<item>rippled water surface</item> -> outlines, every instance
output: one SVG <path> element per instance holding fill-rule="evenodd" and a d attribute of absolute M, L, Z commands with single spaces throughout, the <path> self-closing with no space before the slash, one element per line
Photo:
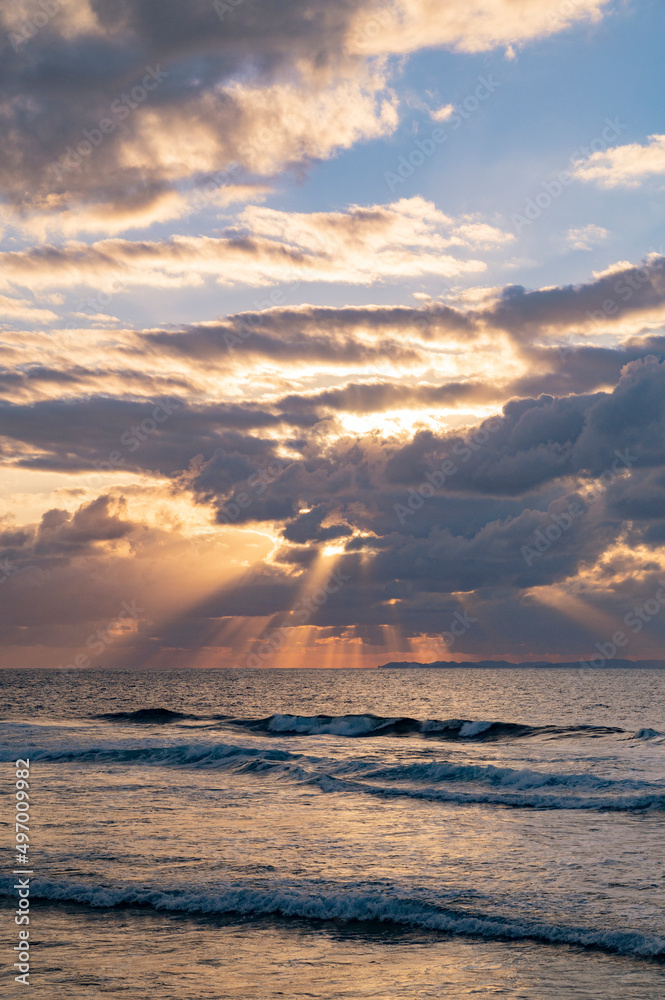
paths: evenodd
<path fill-rule="evenodd" d="M 159 998 L 368 997 L 649 998 L 665 996 L 665 673 L 659 671 L 477 670 L 405 671 L 198 671 L 163 673 L 0 672 L 2 796 L 10 804 L 15 758 L 31 759 L 33 898 L 33 989 L 47 997 L 91 997 L 111 993 Z M 5 907 L 15 906 L 11 875 L 1 882 Z M 6 919 L 6 956 L 15 941 Z M 19 984 L 6 995 L 25 995 Z"/>

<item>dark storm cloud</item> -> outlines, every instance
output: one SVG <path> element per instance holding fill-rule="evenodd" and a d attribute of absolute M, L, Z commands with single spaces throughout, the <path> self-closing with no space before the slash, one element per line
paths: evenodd
<path fill-rule="evenodd" d="M 637 470 L 631 478 L 623 481 L 614 489 L 610 499 L 610 508 L 613 514 L 625 521 L 665 521 L 665 469 Z"/>
<path fill-rule="evenodd" d="M 99 553 L 99 545 L 106 542 L 116 542 L 129 537 L 136 529 L 136 525 L 127 519 L 124 501 L 114 499 L 107 495 L 101 495 L 91 502 L 81 505 L 73 514 L 63 509 L 56 508 L 46 511 L 37 525 L 22 529 L 8 529 L 0 532 L 0 562 L 9 567 L 9 575 L 31 568 L 49 570 L 56 566 L 67 565 L 73 558 Z"/>
<path fill-rule="evenodd" d="M 426 539 L 394 534 L 390 539 L 391 545 L 377 552 L 372 562 L 372 577 L 379 580 L 397 579 L 411 582 L 417 590 L 438 593 L 468 592 L 498 586 L 520 589 L 549 584 L 573 575 L 580 563 L 597 558 L 615 537 L 618 523 L 604 523 L 598 530 L 592 531 L 590 521 L 581 516 L 541 558 L 536 557 L 529 565 L 522 550 L 526 547 L 532 548 L 536 533 L 554 524 L 553 515 L 561 504 L 556 503 L 550 511 L 524 510 L 516 517 L 504 521 L 490 521 L 471 538 L 453 534 L 448 528 L 433 528 Z"/>
<path fill-rule="evenodd" d="M 535 374 L 521 377 L 510 387 L 517 396 L 534 390 L 559 393 L 587 391 L 616 381 L 623 365 L 650 352 L 665 355 L 665 338 L 652 335 L 639 341 L 636 337 L 617 349 L 582 345 L 550 347 L 551 342 L 600 327 L 609 329 L 629 318 L 634 324 L 642 314 L 657 314 L 665 320 L 665 256 L 648 261 L 643 268 L 630 267 L 584 285 L 529 292 L 520 287 L 506 288 L 497 302 L 482 311 L 463 311 L 434 302 L 420 308 L 394 307 L 325 308 L 306 306 L 296 309 L 276 308 L 260 313 L 245 313 L 218 324 L 195 325 L 176 331 L 149 331 L 143 335 L 147 346 L 167 352 L 212 359 L 235 353 L 285 359 L 320 360 L 343 364 L 377 361 L 391 354 L 399 365 L 423 359 L 427 345 L 468 339 L 470 347 L 483 332 L 503 332 L 534 367 Z M 368 330 L 376 339 L 367 341 L 357 335 Z M 408 347 L 400 338 L 405 332 L 413 338 Z"/>
<path fill-rule="evenodd" d="M 313 623 L 337 632 L 352 624 L 367 636 L 398 620 L 407 633 L 442 631 L 442 617 L 462 607 L 460 594 L 504 617 L 505 629 L 517 628 L 526 613 L 515 599 L 522 591 L 568 581 L 584 566 L 595 566 L 622 536 L 632 546 L 647 544 L 655 554 L 665 540 L 665 369 L 662 337 L 632 338 L 616 348 L 574 347 L 561 350 L 533 343 L 520 342 L 520 352 L 542 367 L 503 388 L 490 381 L 398 384 L 365 369 L 349 383 L 303 392 L 273 392 L 268 402 L 196 405 L 186 398 L 118 399 L 98 395 L 0 406 L 0 426 L 5 454 L 24 467 L 98 471 L 116 450 L 121 455 L 116 467 L 169 476 L 173 495 L 189 494 L 223 526 L 268 526 L 283 538 L 268 572 L 262 566 L 232 587 L 219 588 L 178 625 L 154 628 L 142 651 L 168 644 L 194 644 L 197 620 L 206 643 L 223 644 L 214 625 L 215 618 L 288 616 L 303 577 L 327 543 L 346 551 L 337 564 L 350 579 L 342 594 L 319 611 Z M 194 380 L 216 354 L 233 357 L 251 343 L 291 364 L 300 357 L 366 356 L 379 345 L 388 360 L 392 343 L 419 360 L 447 338 L 472 344 L 483 324 L 476 316 L 463 327 L 454 311 L 354 309 L 340 311 L 309 308 L 264 312 L 241 346 L 224 342 L 225 333 L 238 337 L 241 317 L 214 326 L 132 335 L 126 357 L 142 343 L 158 357 L 199 358 L 188 368 Z M 5 556 L 18 566 L 65 567 L 79 558 L 113 564 L 108 548 L 135 540 L 140 529 L 105 501 L 74 515 L 52 510 L 29 538 L 8 528 L 3 535 Z M 409 437 L 382 437 L 379 433 L 338 437 L 337 414 L 387 412 L 399 407 L 453 407 L 502 400 L 514 390 L 542 389 L 549 379 L 559 379 L 562 391 L 513 396 L 491 420 L 447 434 L 421 430 Z M 464 642 L 487 656 L 488 631 L 481 624 Z M 17 572 L 5 591 L 27 586 L 27 578 Z M 55 593 L 48 598 L 49 615 L 59 606 Z M 82 580 L 71 575 L 71 594 Z M 621 601 L 609 593 L 607 606 Z"/>
<path fill-rule="evenodd" d="M 640 345 L 629 346 L 625 345 L 615 348 L 580 346 L 557 348 L 531 348 L 524 353 L 533 361 L 533 371 L 513 381 L 508 388 L 513 395 L 522 397 L 543 393 L 561 396 L 589 392 L 616 384 L 625 365 L 653 352 L 653 347 L 645 342 Z M 658 357 L 660 361 L 665 357 L 665 343 L 662 343 Z"/>
<path fill-rule="evenodd" d="M 359 414 L 377 412 L 389 412 L 391 408 L 419 408 L 443 406 L 455 406 L 459 404 L 485 403 L 505 398 L 505 394 L 500 389 L 478 383 L 454 382 L 438 386 L 411 385 L 402 383 L 377 383 L 371 384 L 355 383 L 309 395 L 289 395 L 279 401 L 279 407 L 292 412 L 308 412 L 312 410 L 335 410 Z"/>
<path fill-rule="evenodd" d="M 491 587 L 525 588 L 550 584 L 570 577 L 584 563 L 593 564 L 616 539 L 626 518 L 642 510 L 642 531 L 647 531 L 658 513 L 659 479 L 652 482 L 649 502 L 631 495 L 632 476 L 650 466 L 660 476 L 665 462 L 665 366 L 654 361 L 630 363 L 614 392 L 573 397 L 512 400 L 502 416 L 480 425 L 465 437 L 419 432 L 408 445 L 379 445 L 366 439 L 352 445 L 340 442 L 323 457 L 311 446 L 268 484 L 266 499 L 236 511 L 237 524 L 270 519 L 292 507 L 283 528 L 284 539 L 299 546 L 346 540 L 347 558 L 358 559 L 364 551 L 370 560 L 364 576 L 378 587 L 389 581 L 410 581 L 416 590 L 438 593 L 465 592 Z M 210 462 L 199 471 L 207 480 L 202 493 L 197 474 L 188 483 L 204 502 L 217 505 L 219 520 L 227 524 L 234 494 L 222 485 L 227 466 L 223 460 L 215 470 Z M 442 457 L 454 458 L 456 466 L 441 485 Z M 307 564 L 306 550 L 297 549 L 284 559 Z"/>
<path fill-rule="evenodd" d="M 618 450 L 627 457 L 618 463 L 629 470 L 634 464 L 658 465 L 665 462 L 665 366 L 653 360 L 630 362 L 614 392 L 556 398 L 546 394 L 536 399 L 511 400 L 504 408 L 503 416 L 481 424 L 471 439 L 455 436 L 440 438 L 430 432 L 422 432 L 387 461 L 387 474 L 392 482 L 414 482 L 420 469 L 432 468 L 447 456 L 458 462 L 457 472 L 450 479 L 450 489 L 492 494 L 518 495 L 565 476 L 596 476 L 615 465 Z"/>
<path fill-rule="evenodd" d="M 0 436 L 20 447 L 16 463 L 25 468 L 79 471 L 109 471 L 119 468 L 174 475 L 187 468 L 192 458 L 201 453 L 209 455 L 218 450 L 236 451 L 240 446 L 248 455 L 272 455 L 275 441 L 261 446 L 260 439 L 241 432 L 251 429 L 276 428 L 288 423 L 307 429 L 317 417 L 276 414 L 258 408 L 229 405 L 194 407 L 173 398 L 136 401 L 99 396 L 37 401 L 31 404 L 12 404 L 0 401 Z M 72 441 L 76 441 L 76 449 L 72 450 Z"/>
<path fill-rule="evenodd" d="M 82 505 L 73 515 L 64 510 L 58 509 L 49 510 L 43 516 L 36 533 L 33 546 L 35 556 L 71 557 L 89 551 L 96 542 L 115 541 L 127 537 L 133 530 L 133 525 L 121 517 L 123 504 L 119 513 L 116 509 L 118 503 L 108 496 L 103 495 L 86 505 Z"/>
<path fill-rule="evenodd" d="M 632 362 L 625 368 L 620 382 L 612 395 L 601 395 L 588 411 L 583 431 L 575 443 L 573 462 L 579 467 L 597 473 L 608 464 L 615 449 L 620 448 L 635 452 L 640 466 L 659 466 L 665 462 L 665 365 L 649 357 L 644 360 Z"/>
<path fill-rule="evenodd" d="M 277 458 L 278 445 L 293 428 L 290 445 L 297 460 L 279 464 L 270 482 L 239 520 L 258 520 L 289 516 L 293 510 L 327 504 L 334 498 L 340 510 L 357 498 L 374 509 L 373 494 L 394 492 L 398 485 L 415 485 L 447 458 L 456 466 L 445 487 L 446 494 L 521 496 L 570 476 L 597 476 L 617 463 L 616 451 L 628 454 L 623 467 L 660 465 L 665 459 L 663 443 L 665 368 L 653 358 L 652 363 L 630 362 L 614 392 L 515 399 L 505 405 L 503 415 L 477 427 L 471 434 L 438 435 L 422 430 L 406 443 L 361 441 L 325 446 L 311 431 L 329 409 L 369 412 L 406 404 L 435 405 L 492 397 L 493 390 L 474 384 L 433 386 L 351 385 L 305 397 L 292 394 L 269 406 L 229 405 L 194 407 L 183 401 L 137 401 L 92 397 L 0 406 L 0 429 L 7 445 L 20 448 L 16 461 L 24 467 L 98 471 L 111 458 L 111 466 L 178 476 L 198 454 L 203 460 L 189 484 L 205 502 L 226 503 L 235 487 Z M 334 525 L 323 522 L 321 530 L 330 532 Z M 78 440 L 75 454 L 71 448 L 71 440 Z"/>
<path fill-rule="evenodd" d="M 411 387 L 350 386 L 303 399 L 290 395 L 271 408 L 238 405 L 194 407 L 178 401 L 124 401 L 95 397 L 0 406 L 0 429 L 5 440 L 23 448 L 17 463 L 25 467 L 92 471 L 108 466 L 179 476 L 199 454 L 203 460 L 186 482 L 204 502 L 225 505 L 239 485 L 275 462 L 270 478 L 238 521 L 290 517 L 299 507 L 336 510 L 346 519 L 354 500 L 368 505 L 373 517 L 377 513 L 376 496 L 395 494 L 400 486 L 414 486 L 447 459 L 456 466 L 445 485 L 445 495 L 521 496 L 572 476 L 595 477 L 617 464 L 617 451 L 625 456 L 621 470 L 664 463 L 665 366 L 653 363 L 630 362 L 614 392 L 572 396 L 513 399 L 505 405 L 503 414 L 465 434 L 438 435 L 421 430 L 407 444 L 374 442 L 370 439 L 328 445 L 323 453 L 317 436 L 292 437 L 293 460 L 279 459 L 278 446 L 289 426 L 308 433 L 328 406 L 364 412 L 404 402 L 413 391 L 421 405 L 483 391 L 476 386 Z M 345 531 L 321 518 L 311 538 L 340 536 Z M 302 526 L 290 528 L 294 541 L 306 541 Z M 261 438 L 260 431 L 279 430 L 279 436 Z M 73 454 L 71 440 L 78 440 Z"/>
<path fill-rule="evenodd" d="M 599 277 L 586 284 L 531 291 L 526 291 L 522 286 L 511 286 L 505 289 L 498 303 L 482 314 L 482 318 L 494 327 L 505 330 L 518 342 L 531 340 L 539 334 L 546 333 L 555 328 L 569 329 L 574 333 L 576 327 L 605 327 L 623 318 L 657 309 L 662 309 L 665 299 L 665 256 L 653 256 L 641 267 L 629 266 Z"/>
<path fill-rule="evenodd" d="M 177 331 L 149 331 L 142 335 L 146 346 L 170 354 L 180 354 L 203 360 L 239 356 L 258 356 L 283 361 L 317 362 L 342 365 L 357 364 L 372 365 L 388 360 L 397 365 L 408 365 L 422 360 L 424 344 L 450 334 L 471 339 L 478 334 L 473 320 L 451 308 L 438 305 L 421 309 L 373 307 L 341 308 L 304 306 L 297 309 L 283 308 L 237 315 L 217 324 L 193 325 Z M 403 334 L 411 334 L 414 340 L 405 344 Z M 370 337 L 362 338 L 358 335 L 369 330 Z"/>

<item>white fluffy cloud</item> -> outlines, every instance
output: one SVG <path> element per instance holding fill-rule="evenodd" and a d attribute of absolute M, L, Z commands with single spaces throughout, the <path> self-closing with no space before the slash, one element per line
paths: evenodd
<path fill-rule="evenodd" d="M 648 177 L 665 176 L 665 135 L 655 134 L 648 137 L 648 143 L 644 145 L 636 143 L 614 147 L 604 152 L 596 152 L 586 161 L 577 167 L 575 173 L 581 180 L 597 182 L 602 188 L 627 187 L 636 187 Z"/>
<path fill-rule="evenodd" d="M 501 45 L 520 43 L 560 31 L 581 20 L 600 18 L 611 0 L 531 0 L 469 0 L 464 4 L 449 0 L 394 0 L 390 4 L 377 3 L 372 10 L 362 6 L 352 24 L 346 41 L 351 52 L 383 54 L 389 52 L 409 52 L 428 46 L 444 46 L 467 52 L 486 51 Z"/>

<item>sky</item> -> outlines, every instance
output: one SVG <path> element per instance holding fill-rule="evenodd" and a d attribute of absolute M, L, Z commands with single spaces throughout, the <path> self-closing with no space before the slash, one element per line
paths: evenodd
<path fill-rule="evenodd" d="M 665 8 L 656 0 L 206 0 L 14 0 L 0 9 L 0 667 L 373 667 L 389 661 L 593 661 L 662 658 L 665 623 L 665 113 L 663 105 Z"/>

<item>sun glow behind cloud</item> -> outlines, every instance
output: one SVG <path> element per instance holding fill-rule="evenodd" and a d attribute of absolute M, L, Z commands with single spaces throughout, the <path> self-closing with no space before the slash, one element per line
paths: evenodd
<path fill-rule="evenodd" d="M 475 0 L 464 7 L 416 0 L 387 4 L 295 3 L 288 15 L 268 4 L 258 24 L 252 5 L 239 4 L 223 25 L 210 4 L 168 5 L 168 16 L 137 0 L 112 22 L 85 0 L 71 0 L 73 7 L 8 55 L 17 75 L 0 127 L 3 242 L 0 246 L 0 451 L 5 470 L 0 537 L 7 656 L 37 664 L 51 647 L 75 650 L 94 623 L 140 592 L 146 609 L 135 634 L 115 642 L 108 662 L 244 664 L 276 629 L 284 636 L 263 665 L 371 665 L 390 659 L 567 656 L 593 649 L 593 636 L 621 619 L 633 589 L 646 599 L 662 571 L 662 419 L 665 295 L 663 258 L 640 227 L 663 173 L 661 134 L 632 124 L 616 143 L 578 163 L 564 193 L 519 233 L 512 214 L 558 172 L 570 151 L 598 122 L 577 106 L 525 155 L 514 128 L 515 96 L 528 80 L 541 115 L 548 110 L 560 78 L 561 32 L 573 73 L 575 52 L 595 60 L 603 31 L 622 31 L 609 0 L 584 0 L 557 10 L 539 0 Z M 638 455 L 575 526 L 529 564 L 520 552 L 613 464 L 617 451 Z M 95 146 L 77 153 L 86 131 L 92 136 L 118 95 L 144 79 L 148 54 L 160 81 Z M 337 571 L 349 580 L 300 622 L 294 610 Z M 440 636 L 455 612 L 478 620 L 450 646 Z M 481 53 L 492 100 L 478 99 L 475 53 Z M 538 79 L 521 53 L 537 40 Z M 13 16 L 32 17 L 24 3 L 0 16 L 13 31 Z M 70 65 L 69 99 L 52 67 Z M 442 62 L 416 52 L 434 46 L 447 50 Z M 41 581 L 40 601 L 25 600 L 33 579 Z M 644 86 L 643 118 L 654 110 Z M 593 105 L 600 123 L 609 110 Z"/>

